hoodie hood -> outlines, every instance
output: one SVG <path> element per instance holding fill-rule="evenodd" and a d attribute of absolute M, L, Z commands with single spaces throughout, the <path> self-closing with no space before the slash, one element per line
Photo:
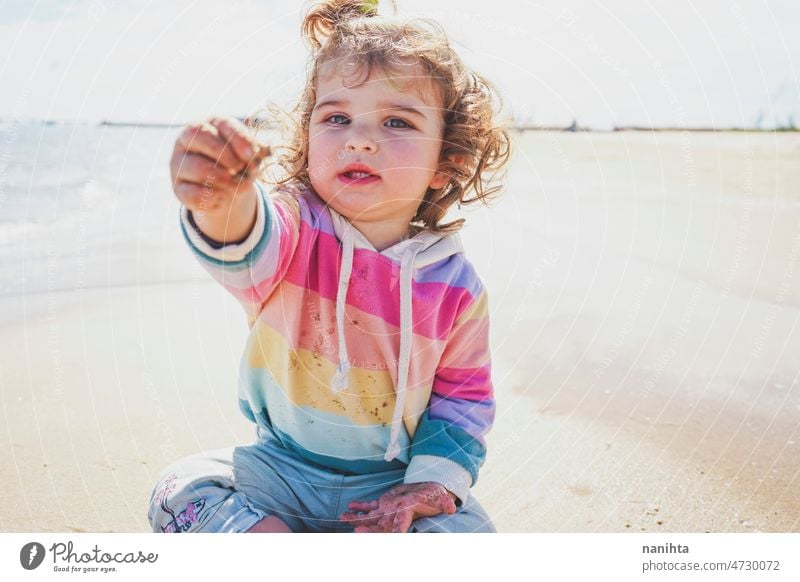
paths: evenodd
<path fill-rule="evenodd" d="M 384 459 L 391 462 L 400 452 L 398 439 L 404 416 L 413 332 L 412 286 L 414 270 L 430 265 L 464 250 L 459 234 L 441 234 L 422 232 L 413 237 L 407 238 L 379 253 L 400 264 L 400 350 L 397 367 L 396 401 L 392 419 L 390 439 Z M 350 366 L 344 332 L 344 317 L 346 300 L 352 269 L 354 250 L 360 248 L 378 252 L 364 235 L 345 218 L 329 207 L 334 230 L 342 246 L 342 257 L 336 299 L 336 321 L 339 350 L 339 362 L 331 384 L 332 391 L 339 392 L 347 387 Z"/>

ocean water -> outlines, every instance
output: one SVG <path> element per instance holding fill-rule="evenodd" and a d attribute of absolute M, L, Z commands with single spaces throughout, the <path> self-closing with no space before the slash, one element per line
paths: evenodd
<path fill-rule="evenodd" d="M 490 284 L 498 305 L 517 302 L 520 289 L 538 293 L 541 286 L 562 284 L 540 278 L 584 274 L 566 266 L 529 273 L 528 266 L 549 265 L 551 255 L 587 260 L 588 274 L 596 272 L 594 251 L 669 266 L 745 297 L 781 297 L 786 303 L 800 304 L 800 279 L 796 278 L 798 196 L 797 182 L 800 139 L 797 134 L 627 133 L 530 133 L 515 135 L 516 154 L 505 192 L 490 211 L 477 205 L 463 209 L 468 224 L 461 233 L 471 261 Z M 178 204 L 170 186 L 169 161 L 180 128 L 164 128 L 0 122 L 0 321 L 25 319 L 95 291 L 209 280 L 185 246 L 178 224 Z"/>
<path fill-rule="evenodd" d="M 0 127 L 0 295 L 0 317 L 19 319 L 40 308 L 42 302 L 58 296 L 59 301 L 88 290 L 192 280 L 202 275 L 184 248 L 177 222 L 179 204 L 172 194 L 168 163 L 179 128 L 153 128 L 13 122 L 1 122 Z"/>

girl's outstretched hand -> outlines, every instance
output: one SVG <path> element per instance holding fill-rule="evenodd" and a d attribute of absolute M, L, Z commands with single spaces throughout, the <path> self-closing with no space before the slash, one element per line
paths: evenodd
<path fill-rule="evenodd" d="M 352 511 L 343 513 L 339 518 L 355 525 L 355 533 L 404 533 L 408 531 L 413 521 L 422 517 L 432 517 L 443 513 L 451 514 L 456 513 L 455 498 L 442 484 L 430 482 L 397 485 L 373 501 L 353 501 L 347 507 Z"/>
<path fill-rule="evenodd" d="M 270 153 L 270 147 L 258 144 L 248 127 L 235 118 L 210 118 L 212 119 L 186 126 L 176 141 L 170 164 L 173 189 L 180 202 L 192 212 L 198 225 L 209 235 L 218 240 L 232 240 L 247 234 L 254 220 L 256 193 L 253 183 L 257 176 L 260 164 Z"/>

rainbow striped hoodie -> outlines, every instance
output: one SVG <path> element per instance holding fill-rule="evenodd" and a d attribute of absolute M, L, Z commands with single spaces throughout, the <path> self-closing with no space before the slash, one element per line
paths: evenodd
<path fill-rule="evenodd" d="M 250 331 L 240 368 L 239 397 L 241 411 L 257 425 L 261 437 L 275 438 L 305 460 L 348 474 L 364 474 L 405 467 L 405 483 L 440 482 L 464 503 L 486 456 L 485 436 L 493 423 L 495 408 L 490 372 L 489 327 L 487 295 L 456 234 L 442 235 L 422 232 L 380 252 L 343 217 L 324 203 L 312 190 L 296 188 L 290 195 L 273 196 L 259 183 L 260 201 L 255 227 L 245 241 L 216 248 L 198 232 L 187 208 L 180 211 L 183 234 L 202 266 L 235 297 L 247 313 Z"/>

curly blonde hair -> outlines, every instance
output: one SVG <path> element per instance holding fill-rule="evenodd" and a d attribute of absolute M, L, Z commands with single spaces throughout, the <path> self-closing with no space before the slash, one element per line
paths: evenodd
<path fill-rule="evenodd" d="M 298 182 L 311 188 L 308 164 L 310 118 L 317 99 L 317 82 L 322 66 L 343 61 L 366 81 L 375 68 L 382 69 L 390 79 L 403 66 L 419 63 L 442 95 L 444 128 L 439 170 L 450 176 L 449 182 L 440 189 L 428 188 L 412 222 L 422 229 L 434 232 L 453 232 L 463 227 L 463 218 L 442 225 L 442 219 L 453 204 L 464 205 L 479 202 L 488 203 L 502 188 L 502 169 L 508 161 L 511 151 L 511 142 L 506 126 L 496 121 L 494 98 L 496 94 L 488 81 L 464 65 L 452 48 L 443 29 L 434 21 L 426 19 L 403 20 L 377 16 L 377 2 L 368 0 L 329 0 L 311 7 L 302 23 L 302 34 L 311 49 L 307 82 L 301 97 L 289 119 L 292 125 L 288 143 L 278 155 L 277 161 L 284 171 L 284 176 L 274 181 L 280 186 L 289 186 Z"/>

